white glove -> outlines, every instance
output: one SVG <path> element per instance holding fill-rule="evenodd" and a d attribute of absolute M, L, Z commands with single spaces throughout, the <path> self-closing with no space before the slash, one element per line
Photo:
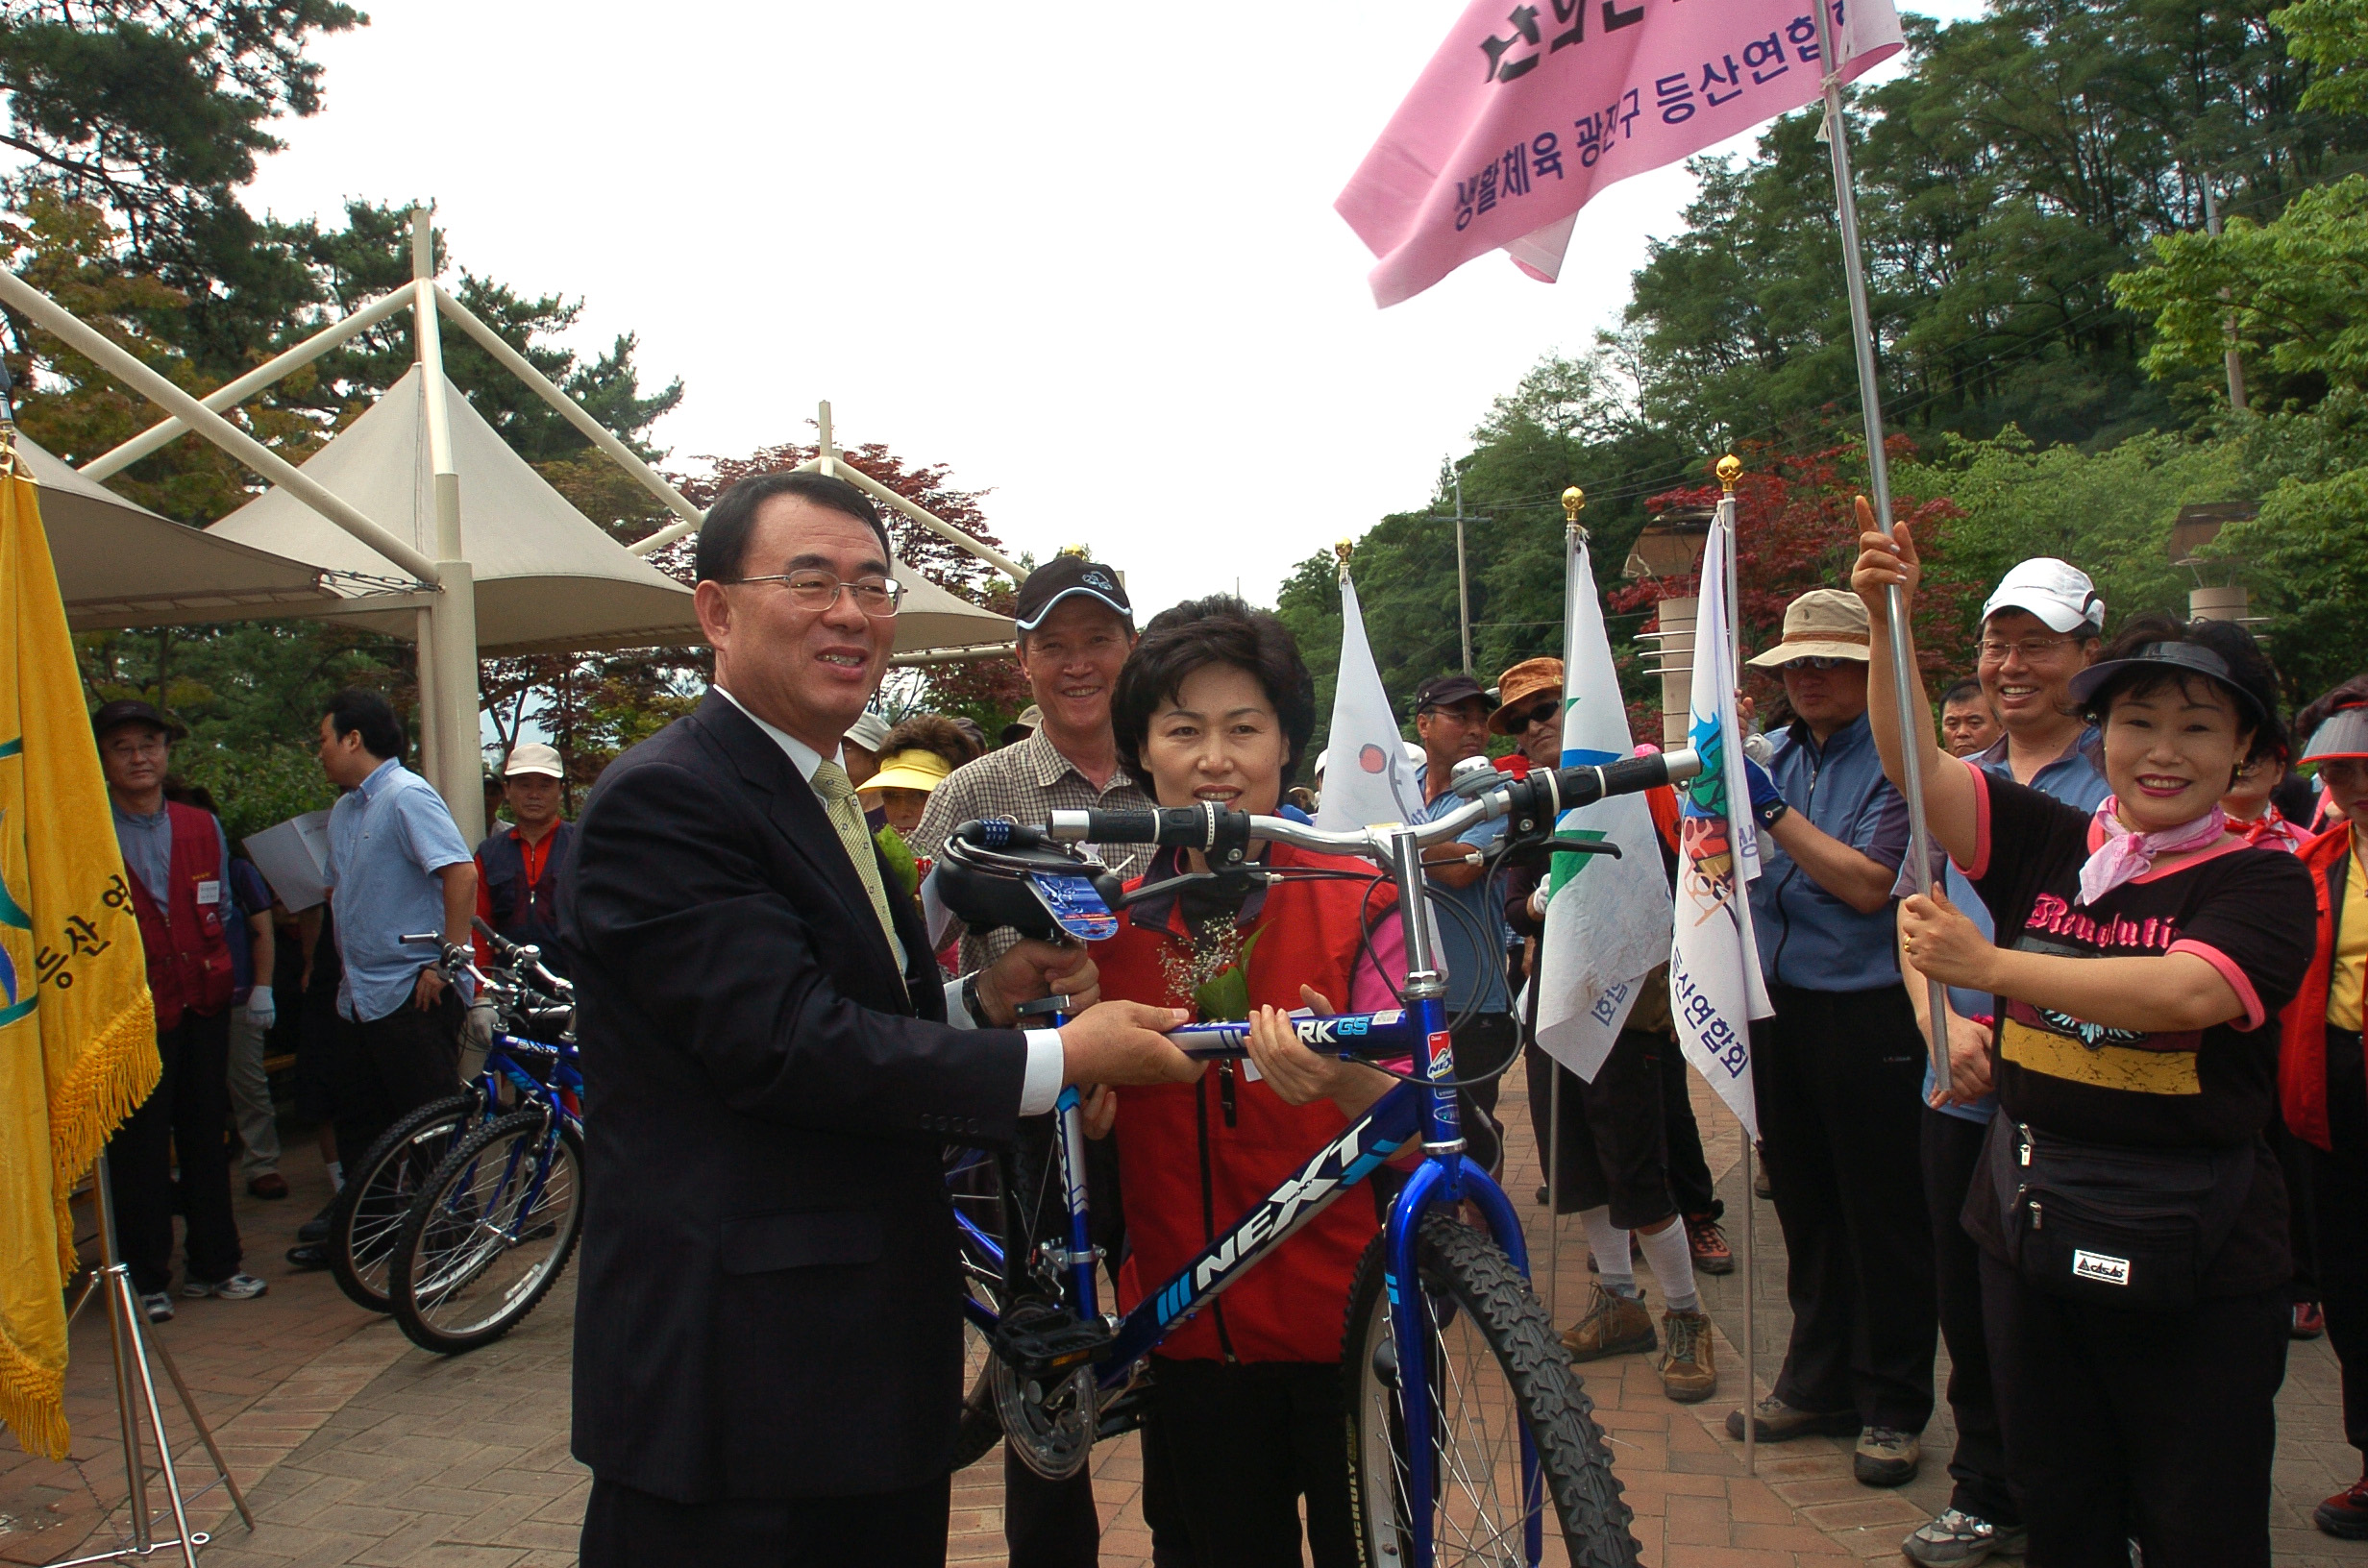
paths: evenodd
<path fill-rule="evenodd" d="M 1542 882 L 1533 893 L 1527 901 L 1528 914 L 1532 920 L 1542 922 L 1545 918 L 1550 888 Z"/>
<path fill-rule="evenodd" d="M 259 1029 L 269 1030 L 276 1021 L 276 1000 L 270 987 L 259 985 L 251 989 L 245 1007 L 246 1016 L 250 1023 Z"/>
<path fill-rule="evenodd" d="M 462 1027 L 465 1040 L 481 1053 L 489 1048 L 496 1031 L 497 1017 L 495 1004 L 490 998 L 481 997 L 470 1005 Z"/>

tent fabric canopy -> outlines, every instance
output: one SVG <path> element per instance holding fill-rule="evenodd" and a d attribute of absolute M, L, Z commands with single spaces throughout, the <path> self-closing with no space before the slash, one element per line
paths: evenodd
<path fill-rule="evenodd" d="M 175 522 L 118 496 L 18 431 L 13 438 L 18 458 L 38 485 L 43 521 L 70 626 L 77 630 L 216 622 L 318 613 L 340 603 L 319 568 Z"/>
<path fill-rule="evenodd" d="M 443 381 L 459 489 L 462 546 L 475 576 L 479 651 L 484 656 L 691 644 L 702 641 L 689 590 L 630 553 L 575 508 L 526 463 L 448 380 Z M 382 527 L 435 555 L 433 481 L 426 427 L 425 378 L 416 365 L 358 419 L 303 465 L 304 472 Z M 399 570 L 290 494 L 275 487 L 207 530 L 215 537 L 376 577 L 401 576 Z M 899 619 L 898 650 L 1010 641 L 1010 620 L 973 606 L 907 571 L 914 587 Z M 416 635 L 416 600 L 395 607 L 355 598 L 327 613 L 396 634 Z"/>

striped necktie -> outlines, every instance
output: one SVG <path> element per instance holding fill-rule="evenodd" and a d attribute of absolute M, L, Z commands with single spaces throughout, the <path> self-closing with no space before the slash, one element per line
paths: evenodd
<path fill-rule="evenodd" d="M 874 843 L 868 831 L 852 782 L 838 762 L 824 759 L 815 769 L 810 784 L 825 804 L 827 815 L 863 885 L 901 972 L 906 963 L 906 955 L 894 925 Z"/>

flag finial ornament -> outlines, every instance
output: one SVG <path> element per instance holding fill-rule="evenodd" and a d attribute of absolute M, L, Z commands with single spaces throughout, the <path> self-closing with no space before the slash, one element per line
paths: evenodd
<path fill-rule="evenodd" d="M 1566 525 L 1576 527 L 1578 515 L 1585 505 L 1585 493 L 1582 488 L 1574 485 L 1566 489 L 1561 496 L 1561 502 L 1565 511 Z"/>
<path fill-rule="evenodd" d="M 1733 495 L 1742 471 L 1742 464 L 1732 453 L 1718 460 L 1715 468 L 1716 476 L 1726 495 Z"/>
<path fill-rule="evenodd" d="M 1336 542 L 1333 549 L 1337 561 L 1339 572 L 1345 576 L 1354 548 L 1352 540 L 1344 538 Z"/>

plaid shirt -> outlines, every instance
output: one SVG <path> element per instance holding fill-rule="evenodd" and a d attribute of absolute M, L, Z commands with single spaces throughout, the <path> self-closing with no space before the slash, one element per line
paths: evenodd
<path fill-rule="evenodd" d="M 1121 767 L 1105 788 L 1098 790 L 1039 731 L 1024 741 L 992 752 L 958 769 L 931 793 L 925 816 L 908 842 L 915 854 L 935 859 L 954 827 L 967 821 L 1005 820 L 1024 824 L 1042 824 L 1053 810 L 1141 810 L 1155 804 Z M 964 973 L 979 970 L 1013 946 L 1018 939 L 1006 929 L 983 939 L 964 934 L 960 963 Z M 1148 845 L 1113 845 L 1104 850 L 1083 845 L 1124 881 L 1142 873 L 1152 852 Z"/>

